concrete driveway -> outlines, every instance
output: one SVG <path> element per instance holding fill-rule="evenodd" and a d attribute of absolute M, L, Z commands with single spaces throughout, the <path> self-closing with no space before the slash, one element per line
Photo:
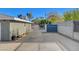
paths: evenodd
<path fill-rule="evenodd" d="M 41 32 L 41 29 L 40 31 L 38 25 L 34 25 L 36 26 L 33 26 L 33 31 L 28 35 L 19 40 L 8 42 L 0 42 L 0 51 L 79 51 L 79 42 L 75 41 L 76 40 L 71 39 L 59 34 L 60 33 L 47 33 Z"/>
<path fill-rule="evenodd" d="M 62 36 L 57 33 L 42 33 L 39 29 L 38 25 L 34 25 L 36 26 L 33 26 L 33 31 L 28 35 L 19 40 L 15 41 L 7 42 L 0 42 L 0 51 L 59 51 L 68 50 L 58 41 L 61 39 L 69 39 Z"/>
<path fill-rule="evenodd" d="M 56 33 L 43 33 L 40 31 L 38 26 L 37 25 L 32 28 L 34 28 L 32 33 L 28 36 L 28 38 L 27 40 L 25 36 L 22 41 L 24 42 L 20 45 L 20 46 L 16 48 L 16 51 L 58 51 L 67 50 L 59 43 L 58 39 L 58 35 L 60 34 Z"/>

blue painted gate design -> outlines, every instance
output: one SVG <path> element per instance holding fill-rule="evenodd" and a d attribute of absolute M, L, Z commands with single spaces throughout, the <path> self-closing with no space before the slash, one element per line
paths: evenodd
<path fill-rule="evenodd" d="M 47 32 L 57 32 L 57 25 L 52 24 L 48 24 L 47 27 Z"/>

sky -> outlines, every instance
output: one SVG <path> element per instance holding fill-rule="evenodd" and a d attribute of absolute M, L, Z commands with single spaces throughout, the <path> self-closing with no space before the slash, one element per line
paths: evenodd
<path fill-rule="evenodd" d="M 32 12 L 32 14 L 34 18 L 38 17 L 42 17 L 43 16 L 44 17 L 47 13 L 56 11 L 57 12 L 61 15 L 63 15 L 65 11 L 68 11 L 74 9 L 72 8 L 0 8 L 0 13 L 3 14 L 4 14 L 17 17 L 18 14 L 26 15 L 28 11 L 29 12 Z"/>

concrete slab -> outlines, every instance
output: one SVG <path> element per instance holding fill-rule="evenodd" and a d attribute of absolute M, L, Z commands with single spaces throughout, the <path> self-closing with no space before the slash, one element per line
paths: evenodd
<path fill-rule="evenodd" d="M 24 43 L 16 50 L 21 51 L 62 51 L 62 49 L 55 43 Z"/>
<path fill-rule="evenodd" d="M 21 44 L 19 43 L 0 43 L 0 51 L 14 51 L 14 49 L 15 49 Z"/>
<path fill-rule="evenodd" d="M 55 43 L 44 43 L 40 44 L 40 51 L 62 51 L 60 47 Z"/>
<path fill-rule="evenodd" d="M 21 51 L 37 51 L 39 47 L 39 44 L 37 43 L 24 43 L 16 50 Z"/>

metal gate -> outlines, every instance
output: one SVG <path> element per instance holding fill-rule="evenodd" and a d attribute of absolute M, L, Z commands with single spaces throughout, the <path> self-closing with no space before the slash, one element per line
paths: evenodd
<path fill-rule="evenodd" d="M 47 32 L 57 32 L 57 25 L 52 24 L 48 24 L 47 27 Z"/>

